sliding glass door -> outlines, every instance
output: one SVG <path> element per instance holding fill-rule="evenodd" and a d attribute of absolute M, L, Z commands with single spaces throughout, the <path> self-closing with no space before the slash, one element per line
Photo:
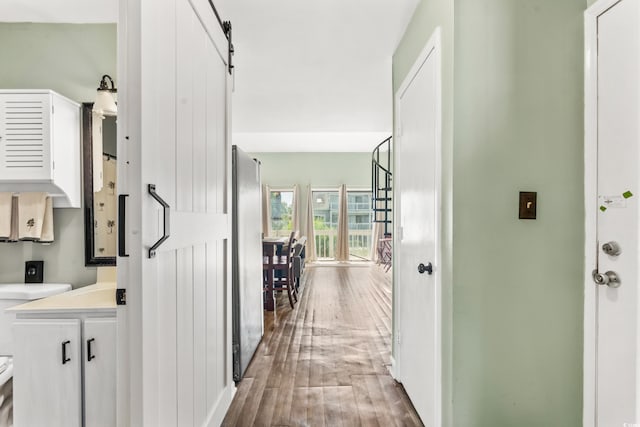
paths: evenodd
<path fill-rule="evenodd" d="M 371 191 L 347 191 L 348 214 L 349 224 L 348 223 L 350 260 L 369 260 L 371 252 L 372 224 L 373 212 L 372 210 Z"/>
<path fill-rule="evenodd" d="M 335 259 L 335 253 L 337 237 L 337 226 L 339 205 L 338 204 L 338 190 L 334 191 L 313 191 L 313 203 L 314 229 L 316 249 L 316 256 L 318 260 L 331 260 Z"/>
<path fill-rule="evenodd" d="M 339 194 L 337 190 L 313 191 L 313 206 L 316 255 L 318 260 L 334 260 L 337 240 L 339 204 Z M 347 199 L 348 233 L 350 260 L 368 260 L 370 256 L 372 225 L 371 191 L 355 191 L 347 190 Z"/>

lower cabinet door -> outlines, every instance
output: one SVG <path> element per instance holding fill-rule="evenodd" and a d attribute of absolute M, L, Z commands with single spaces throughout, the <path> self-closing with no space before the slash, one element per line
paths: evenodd
<path fill-rule="evenodd" d="M 73 427 L 82 425 L 81 344 L 81 334 L 80 319 L 39 319 L 37 320 L 16 320 L 13 327 L 14 345 L 14 426 L 56 426 Z"/>
<path fill-rule="evenodd" d="M 102 318 L 100 319 L 88 319 L 84 321 L 83 346 L 84 381 L 85 427 L 109 427 L 116 426 L 116 318 Z"/>

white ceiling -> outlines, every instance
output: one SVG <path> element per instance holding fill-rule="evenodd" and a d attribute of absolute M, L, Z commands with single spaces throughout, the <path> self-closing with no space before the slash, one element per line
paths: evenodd
<path fill-rule="evenodd" d="M 369 151 L 392 131 L 392 88 L 391 57 L 419 0 L 214 0 L 223 20 L 232 20 L 235 49 L 235 89 L 233 97 L 233 130 L 246 151 Z M 96 23 L 117 22 L 117 0 L 1 0 L 0 5 L 0 19 L 5 22 L 53 22 Z"/>
<path fill-rule="evenodd" d="M 392 88 L 391 57 L 417 4 L 417 0 L 274 0 L 268 1 L 246 0 L 216 0 L 216 4 L 223 19 L 232 21 L 236 64 L 233 118 L 234 132 L 243 134 L 238 139 L 244 149 L 250 151 L 369 151 L 392 131 Z"/>

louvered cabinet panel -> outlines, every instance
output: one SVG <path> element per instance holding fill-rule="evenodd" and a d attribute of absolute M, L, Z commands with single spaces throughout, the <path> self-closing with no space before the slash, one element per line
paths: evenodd
<path fill-rule="evenodd" d="M 51 97 L 48 93 L 31 94 L 27 93 L 0 95 L 0 180 L 11 180 L 38 181 L 52 178 L 51 133 L 51 114 L 52 110 Z"/>
<path fill-rule="evenodd" d="M 80 137 L 81 129 L 79 104 L 51 90 L 4 90 L 0 91 L 0 192 L 45 192 L 53 197 L 53 207 L 76 208 L 81 207 L 81 180 Z"/>

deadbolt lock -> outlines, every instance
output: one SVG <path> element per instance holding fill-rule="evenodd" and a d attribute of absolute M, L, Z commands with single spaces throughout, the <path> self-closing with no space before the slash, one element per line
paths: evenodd
<path fill-rule="evenodd" d="M 619 246 L 617 242 L 612 241 L 606 243 L 602 245 L 602 249 L 604 253 L 610 256 L 618 256 L 621 252 L 620 246 Z"/>
<path fill-rule="evenodd" d="M 596 284 L 601 285 L 605 285 L 611 288 L 616 288 L 620 287 L 621 283 L 620 279 L 616 272 L 612 271 L 608 271 L 605 273 L 600 273 L 595 269 L 592 274 L 593 279 Z"/>

